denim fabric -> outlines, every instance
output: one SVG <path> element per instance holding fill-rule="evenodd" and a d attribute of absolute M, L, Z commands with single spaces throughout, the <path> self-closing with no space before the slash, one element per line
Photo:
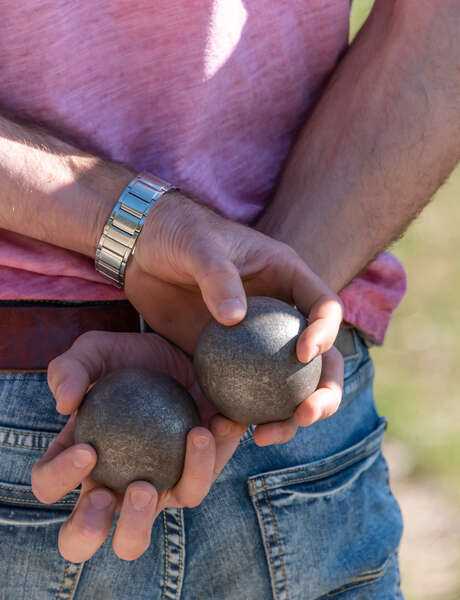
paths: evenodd
<path fill-rule="evenodd" d="M 113 555 L 110 536 L 92 559 L 79 565 L 62 559 L 57 550 L 58 531 L 79 496 L 76 489 L 54 505 L 43 505 L 32 495 L 29 472 L 67 420 L 55 411 L 55 403 L 46 383 L 46 373 L 0 373 L 0 600 L 104 600 L 179 600 L 323 600 L 330 597 L 339 600 L 393 600 L 400 597 L 397 551 L 402 529 L 400 510 L 389 489 L 387 466 L 380 450 L 386 423 L 375 411 L 372 388 L 373 366 L 365 346 L 356 335 L 357 354 L 346 358 L 344 399 L 337 414 L 308 428 L 300 429 L 293 440 L 283 445 L 260 448 L 254 444 L 252 425 L 245 433 L 236 452 L 201 505 L 193 509 L 169 509 L 160 514 L 153 527 L 151 544 L 147 552 L 135 562 L 126 562 Z"/>

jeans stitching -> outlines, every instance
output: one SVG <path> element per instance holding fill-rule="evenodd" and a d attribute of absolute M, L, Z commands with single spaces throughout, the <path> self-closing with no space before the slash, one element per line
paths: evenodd
<path fill-rule="evenodd" d="M 0 442 L 0 446 L 19 448 L 20 448 L 33 451 L 42 452 L 46 451 L 46 449 L 35 446 L 34 445 L 20 444 L 5 442 Z"/>
<path fill-rule="evenodd" d="M 366 453 L 359 454 L 356 458 L 343 463 L 334 468 L 316 475 L 312 476 L 308 476 L 287 481 L 283 481 L 282 485 L 289 485 L 301 482 L 306 482 L 317 481 L 324 478 L 327 478 L 345 469 L 354 464 L 371 456 L 380 450 L 377 448 L 375 448 L 370 451 Z M 278 484 L 264 485 L 267 489 L 271 489 L 276 488 L 281 486 Z"/>
<path fill-rule="evenodd" d="M 77 577 L 77 573 L 82 570 L 84 563 L 81 563 L 77 568 L 77 572 L 75 575 L 72 587 L 71 588 L 69 594 L 71 598 L 73 598 L 75 590 L 76 590 L 77 584 L 79 580 L 79 577 Z"/>
<path fill-rule="evenodd" d="M 352 580 L 348 583 L 335 590 L 332 591 L 322 596 L 319 600 L 331 598 L 345 592 L 375 583 L 381 579 L 386 572 L 393 558 L 393 555 L 387 559 L 382 567 L 378 570 L 364 574 Z"/>
<path fill-rule="evenodd" d="M 68 561 L 66 561 L 66 565 L 60 588 L 57 595 L 57 599 L 63 592 L 65 582 L 68 572 L 70 566 L 70 562 Z"/>
<path fill-rule="evenodd" d="M 278 528 L 271 504 L 269 500 L 267 492 L 267 488 L 265 484 L 265 478 L 261 478 L 263 483 L 265 500 L 270 512 L 272 518 L 275 535 L 275 539 L 277 544 L 280 556 L 281 567 L 283 575 L 284 585 L 286 597 L 286 600 L 289 600 L 289 596 L 287 584 L 287 574 L 281 544 L 280 542 Z"/>
<path fill-rule="evenodd" d="M 163 509 L 163 521 L 165 541 L 165 572 L 161 600 L 172 597 L 173 592 L 175 600 L 180 600 L 184 574 L 184 539 L 182 509 Z M 169 531 L 172 535 L 172 546 L 170 546 L 169 539 Z M 178 535 L 178 541 L 174 538 Z"/>
<path fill-rule="evenodd" d="M 45 506 L 49 506 L 51 511 L 53 507 L 59 506 L 63 504 L 75 504 L 75 500 L 62 500 L 58 502 L 52 504 L 46 505 L 42 503 L 38 500 L 34 499 L 21 498 L 21 499 L 12 498 L 9 496 L 0 496 L 0 500 L 5 500 L 10 503 L 29 504 L 42 504 Z"/>
<path fill-rule="evenodd" d="M 38 381 L 41 383 L 46 383 L 46 379 L 43 378 L 43 376 L 47 371 L 41 369 L 37 370 L 0 370 L 0 380 L 5 381 L 18 380 L 22 381 L 30 379 L 33 381 Z M 29 377 L 24 377 L 27 375 Z"/>
<path fill-rule="evenodd" d="M 161 600 L 165 600 L 166 596 L 167 584 L 168 573 L 169 561 L 169 554 L 168 539 L 166 519 L 166 514 L 164 510 L 162 511 L 163 515 L 164 534 L 165 544 L 165 575 L 164 580 L 163 591 Z"/>
<path fill-rule="evenodd" d="M 176 590 L 176 600 L 180 599 L 179 598 L 179 590 L 181 589 L 181 585 L 179 585 L 179 579 L 183 577 L 183 550 L 185 546 L 183 542 L 182 529 L 183 529 L 182 516 L 182 509 L 178 509 L 179 521 L 179 545 L 180 549 L 179 554 L 179 567 L 178 582 Z"/>
<path fill-rule="evenodd" d="M 265 537 L 267 541 L 266 547 L 268 551 L 269 562 L 273 576 L 275 575 L 275 569 L 272 554 L 271 548 L 269 542 L 269 535 L 266 526 L 264 513 L 261 507 L 258 499 L 257 494 L 254 494 L 254 498 L 258 509 L 258 513 L 262 516 L 262 525 Z M 279 596 L 274 588 L 273 593 L 275 597 Z M 254 488 L 254 483 L 252 480 L 252 484 Z"/>
<path fill-rule="evenodd" d="M 17 486 L 11 485 L 0 484 L 0 488 L 3 489 L 24 493 L 33 494 L 32 490 L 27 489 L 19 490 Z M 73 491 L 68 493 L 73 494 L 79 496 L 79 492 Z"/>
<path fill-rule="evenodd" d="M 56 598 L 62 600 L 70 600 L 74 598 L 75 591 L 77 587 L 81 574 L 81 572 L 85 563 L 83 562 L 79 564 L 66 561 L 66 566 L 60 589 L 59 590 Z M 66 585 L 66 579 L 69 579 L 71 583 L 71 586 L 66 593 L 64 590 Z"/>
<path fill-rule="evenodd" d="M 34 432 L 29 430 L 9 428 L 1 428 L 0 426 L 0 432 L 7 433 L 19 434 L 34 437 L 45 437 L 54 438 L 59 434 L 55 434 L 43 432 Z"/>
<path fill-rule="evenodd" d="M 381 442 L 380 436 L 383 436 L 383 432 L 376 430 L 374 439 L 368 440 L 368 448 L 364 448 L 357 454 L 343 462 L 339 462 L 334 466 L 325 471 L 295 479 L 291 479 L 285 482 L 285 476 L 303 471 L 307 468 L 311 468 L 312 463 L 308 463 L 292 469 L 281 470 L 278 475 L 283 477 L 282 483 L 266 484 L 264 481 L 264 486 L 271 489 L 300 482 L 311 481 L 316 481 L 330 476 L 354 464 L 371 456 L 375 453 L 379 451 Z M 330 461 L 330 457 L 324 461 L 318 461 L 318 467 L 322 464 L 326 464 Z M 253 484 L 254 494 L 263 492 Z M 261 478 L 256 476 L 251 482 Z M 268 474 L 266 473 L 263 479 L 265 480 Z M 276 477 L 278 472 L 274 471 Z"/>

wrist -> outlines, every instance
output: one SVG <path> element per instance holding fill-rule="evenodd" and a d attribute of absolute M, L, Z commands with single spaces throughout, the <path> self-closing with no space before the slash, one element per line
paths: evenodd
<path fill-rule="evenodd" d="M 92 158 L 90 166 L 82 165 L 80 161 L 71 160 L 73 175 L 75 183 L 75 193 L 78 197 L 76 204 L 78 212 L 78 218 L 80 225 L 77 229 L 81 234 L 80 241 L 75 241 L 75 250 L 93 259 L 95 258 L 98 244 L 106 224 L 121 194 L 135 175 L 135 171 L 116 163 L 111 163 L 98 159 Z"/>
<path fill-rule="evenodd" d="M 104 227 L 98 243 L 95 258 L 96 270 L 110 281 L 115 287 L 124 288 L 125 273 L 128 262 L 134 253 L 136 244 L 145 224 L 146 218 L 158 200 L 169 191 L 177 189 L 166 181 L 148 172 L 141 172 L 131 179 L 129 183 L 123 190 Z"/>

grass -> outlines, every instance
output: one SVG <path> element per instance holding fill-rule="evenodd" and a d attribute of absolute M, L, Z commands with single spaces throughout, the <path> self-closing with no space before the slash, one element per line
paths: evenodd
<path fill-rule="evenodd" d="M 391 249 L 404 263 L 408 276 L 408 293 L 395 314 L 384 347 L 372 350 L 377 372 L 375 391 L 379 412 L 387 416 L 389 423 L 388 435 L 403 442 L 414 458 L 411 477 L 427 476 L 460 506 L 460 325 L 460 237 L 457 232 L 460 215 L 460 165 L 431 203 L 398 243 Z M 351 24 L 351 40 L 368 16 L 374 0 L 354 0 Z M 403 582 L 408 600 L 414 598 L 409 581 L 403 572 Z"/>
<path fill-rule="evenodd" d="M 460 399 L 458 364 L 460 348 L 460 307 L 458 301 L 460 293 L 460 240 L 456 233 L 455 223 L 460 221 L 460 169 L 456 170 L 448 182 L 438 193 L 434 200 L 400 242 L 393 247 L 393 251 L 404 263 L 408 272 L 409 288 L 405 299 L 395 315 L 383 348 L 373 350 L 377 371 L 376 394 L 380 410 L 389 417 L 391 435 L 407 442 L 415 457 L 415 474 L 434 475 L 439 476 L 452 493 L 460 500 Z"/>
<path fill-rule="evenodd" d="M 415 474 L 440 476 L 445 484 L 460 502 L 460 393 L 459 385 L 460 319 L 460 241 L 455 224 L 460 222 L 460 166 L 402 239 L 391 248 L 402 261 L 408 274 L 408 293 L 395 314 L 384 347 L 373 351 L 377 374 L 376 393 L 379 408 L 389 419 L 389 434 L 406 442 L 415 456 Z M 354 0 L 351 21 L 351 38 L 356 34 L 372 8 L 373 0 Z"/>

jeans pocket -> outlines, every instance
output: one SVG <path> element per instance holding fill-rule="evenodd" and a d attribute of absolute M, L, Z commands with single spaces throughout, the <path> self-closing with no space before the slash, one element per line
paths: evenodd
<path fill-rule="evenodd" d="M 2 426 L 0 430 L 0 523 L 9 523 L 18 525 L 22 523 L 38 525 L 53 522 L 64 521 L 78 499 L 79 491 L 73 490 L 53 504 L 43 504 L 34 496 L 31 485 L 31 473 L 33 466 L 43 455 L 53 442 L 57 434 L 51 432 Z"/>
<path fill-rule="evenodd" d="M 46 382 L 46 376 L 38 373 L 13 373 L 0 375 L 0 599 L 30 600 L 47 600 L 51 598 L 70 600 L 74 595 L 82 566 L 65 560 L 59 553 L 58 546 L 59 529 L 68 517 L 79 496 L 79 490 L 74 490 L 53 504 L 43 504 L 33 494 L 31 484 L 31 473 L 33 466 L 43 455 L 53 442 L 66 420 L 55 411 L 55 404 Z"/>
<path fill-rule="evenodd" d="M 273 595 L 276 600 L 312 600 L 376 582 L 385 572 L 398 547 L 402 531 L 402 523 L 399 508 L 390 491 L 386 463 L 381 452 L 381 444 L 386 426 L 386 419 L 380 419 L 375 429 L 356 444 L 332 456 L 299 466 L 254 475 L 248 479 L 248 489 L 258 521 L 271 580 Z"/>
<path fill-rule="evenodd" d="M 0 577 L 1 585 L 0 598 L 20 600 L 31 599 L 42 600 L 53 598 L 61 600 L 73 598 L 82 565 L 71 563 L 63 558 L 58 552 L 58 536 L 60 528 L 69 515 L 79 496 L 79 492 L 74 490 L 53 504 L 43 504 L 33 494 L 30 479 L 32 467 L 51 444 L 55 436 L 51 432 L 21 429 L 14 427 L 0 427 Z"/>

